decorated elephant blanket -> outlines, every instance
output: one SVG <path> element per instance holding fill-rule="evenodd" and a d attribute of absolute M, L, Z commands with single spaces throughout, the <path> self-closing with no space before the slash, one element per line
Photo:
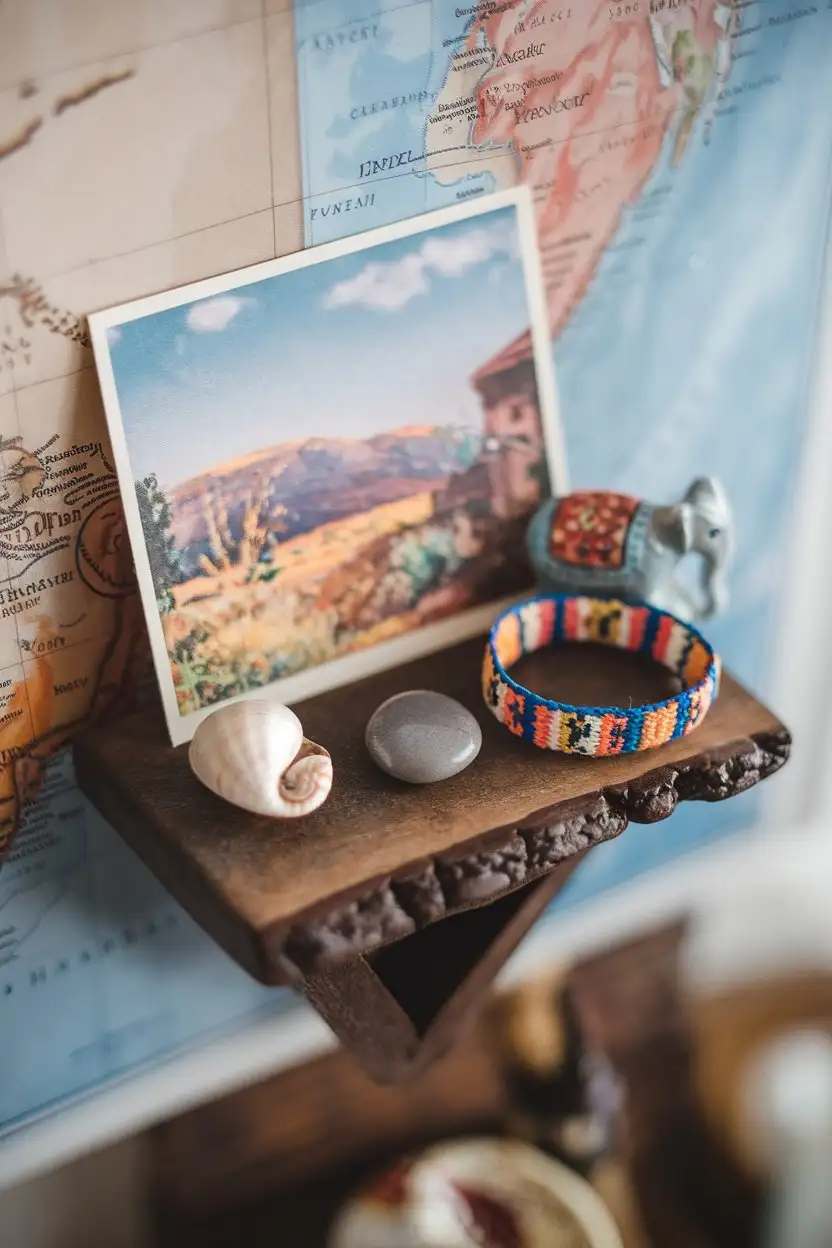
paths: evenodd
<path fill-rule="evenodd" d="M 625 494 L 608 491 L 582 491 L 552 500 L 546 526 L 541 534 L 546 543 L 545 558 L 575 570 L 584 568 L 587 572 L 622 571 L 639 562 L 646 529 L 653 509 L 652 505 Z"/>

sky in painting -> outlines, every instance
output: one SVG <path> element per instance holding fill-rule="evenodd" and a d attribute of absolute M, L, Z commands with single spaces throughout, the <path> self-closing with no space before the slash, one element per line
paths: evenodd
<path fill-rule="evenodd" d="M 362 437 L 407 425 L 449 423 L 481 427 L 481 407 L 470 383 L 470 374 L 527 327 L 530 321 L 514 206 L 508 207 L 317 264 L 127 322 L 109 331 L 110 350 L 134 479 L 155 472 L 164 488 L 256 450 L 303 436 Z"/>

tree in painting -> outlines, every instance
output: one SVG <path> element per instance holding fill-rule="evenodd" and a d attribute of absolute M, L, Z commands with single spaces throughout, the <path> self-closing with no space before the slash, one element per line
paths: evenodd
<path fill-rule="evenodd" d="M 170 530 L 172 517 L 170 507 L 163 491 L 159 488 L 157 475 L 151 474 L 136 483 L 136 494 L 154 588 L 160 611 L 172 610 L 173 604 L 170 589 L 182 579 L 178 556 Z"/>

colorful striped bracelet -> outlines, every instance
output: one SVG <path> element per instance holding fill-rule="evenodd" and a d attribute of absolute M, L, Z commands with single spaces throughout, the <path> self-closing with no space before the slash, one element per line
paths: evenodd
<path fill-rule="evenodd" d="M 704 718 L 719 689 L 720 659 L 697 630 L 671 615 L 647 605 L 583 596 L 559 594 L 540 596 L 508 609 L 494 624 L 486 649 L 482 675 L 483 697 L 496 718 L 514 734 L 542 748 L 590 756 L 620 755 L 653 748 L 691 732 Z M 684 687 L 680 693 L 664 701 L 632 707 L 583 707 L 563 704 L 538 695 L 515 682 L 506 670 L 525 654 L 565 641 L 591 641 L 646 654 L 678 676 Z"/>

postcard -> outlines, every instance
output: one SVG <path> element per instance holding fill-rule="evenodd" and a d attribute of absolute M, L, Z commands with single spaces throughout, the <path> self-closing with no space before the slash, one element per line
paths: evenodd
<path fill-rule="evenodd" d="M 296 701 L 483 632 L 503 606 L 533 586 L 523 544 L 527 521 L 550 490 L 564 491 L 565 475 L 547 320 L 529 192 L 521 187 L 114 308 L 90 317 L 94 349 L 160 689 L 173 744 L 189 741 L 200 720 L 224 703 L 253 695 Z"/>

